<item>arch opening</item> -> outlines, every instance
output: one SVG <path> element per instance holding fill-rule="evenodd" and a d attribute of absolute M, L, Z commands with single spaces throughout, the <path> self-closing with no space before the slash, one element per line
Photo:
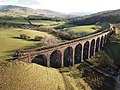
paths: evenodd
<path fill-rule="evenodd" d="M 76 64 L 81 62 L 81 56 L 82 50 L 82 46 L 83 45 L 79 44 L 75 47 L 75 56 L 74 63 Z"/>
<path fill-rule="evenodd" d="M 102 49 L 104 41 L 103 43 L 103 35 L 101 38 L 100 45 L 100 49 Z"/>
<path fill-rule="evenodd" d="M 59 50 L 57 50 L 53 52 L 50 57 L 50 67 L 56 68 L 60 68 L 61 66 L 61 56 L 62 58 L 61 53 Z"/>
<path fill-rule="evenodd" d="M 105 33 L 104 40 L 104 46 L 107 41 L 107 37 Z"/>
<path fill-rule="evenodd" d="M 110 33 L 108 33 L 107 36 L 107 42 L 108 42 L 110 35 Z"/>
<path fill-rule="evenodd" d="M 35 63 L 40 65 L 47 66 L 47 59 L 45 55 L 39 55 L 35 57 L 32 61 L 32 63 Z"/>
<path fill-rule="evenodd" d="M 96 47 L 95 51 L 98 52 L 99 51 L 100 43 L 99 45 L 100 40 L 99 36 L 96 41 Z"/>
<path fill-rule="evenodd" d="M 88 41 L 84 44 L 83 55 L 83 60 L 88 59 L 89 58 L 88 54 L 89 56 L 89 42 Z"/>
<path fill-rule="evenodd" d="M 71 47 L 67 47 L 64 52 L 64 66 L 67 67 L 72 66 L 73 60 L 73 48 Z"/>
<path fill-rule="evenodd" d="M 94 55 L 95 51 L 94 53 L 95 45 L 95 40 L 94 38 L 91 42 L 90 51 L 90 57 Z"/>

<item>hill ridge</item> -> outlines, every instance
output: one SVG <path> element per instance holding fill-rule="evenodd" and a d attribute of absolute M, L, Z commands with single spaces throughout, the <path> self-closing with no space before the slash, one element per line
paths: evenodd
<path fill-rule="evenodd" d="M 0 5 L 0 12 L 6 12 L 19 13 L 31 15 L 38 15 L 42 14 L 54 17 L 61 17 L 62 18 L 67 17 L 69 16 L 63 13 L 58 12 L 46 9 L 35 9 L 27 7 L 20 6 L 14 5 Z"/>

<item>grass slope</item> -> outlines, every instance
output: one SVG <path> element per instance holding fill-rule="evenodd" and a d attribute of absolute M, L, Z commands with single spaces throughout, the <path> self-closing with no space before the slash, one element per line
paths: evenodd
<path fill-rule="evenodd" d="M 65 78 L 65 80 L 67 84 L 66 86 L 70 88 L 70 90 L 114 90 L 115 86 L 115 81 L 111 78 L 107 77 L 102 74 L 97 72 L 91 68 L 83 62 L 79 63 L 81 64 L 77 64 L 71 67 L 67 68 L 65 67 L 60 70 L 61 72 Z M 97 54 L 90 59 L 89 57 L 88 61 L 94 64 L 90 66 L 93 67 L 95 67 L 96 66 L 101 68 L 108 67 L 112 69 L 110 72 L 113 70 L 115 71 L 116 67 L 117 68 L 113 63 L 111 59 L 107 54 L 102 51 L 98 52 L 100 53 L 95 53 Z"/>
<path fill-rule="evenodd" d="M 84 79 L 81 74 L 84 73 L 77 68 L 81 65 L 79 64 L 77 64 L 73 66 L 68 68 L 68 67 L 61 68 L 60 71 L 62 74 L 64 78 L 66 87 L 70 89 L 67 90 L 92 90 L 92 89 L 87 82 L 84 81 Z"/>
<path fill-rule="evenodd" d="M 91 33 L 95 32 L 95 31 L 100 29 L 101 28 L 94 25 L 86 25 L 84 26 L 77 26 L 63 29 L 63 31 L 76 33 L 82 35 L 82 36 L 87 35 Z M 94 26 L 95 29 L 93 29 Z"/>
<path fill-rule="evenodd" d="M 2 61 L 4 62 L 0 62 L 0 90 L 92 90 L 89 86 L 83 79 L 84 78 L 77 77 L 75 78 L 71 75 L 69 74 L 73 72 L 73 73 L 80 74 L 79 70 L 75 68 L 79 65 L 72 67 L 72 71 L 67 73 L 59 73 L 61 72 L 57 69 L 45 67 L 35 64 L 31 63 L 27 63 L 19 61 Z"/>
<path fill-rule="evenodd" d="M 46 28 L 53 28 L 57 26 L 61 25 L 65 23 L 64 21 L 59 22 L 46 20 L 30 20 L 33 25 L 41 25 L 41 27 Z M 1 18 L 0 21 L 0 23 L 2 23 L 6 25 L 9 24 L 7 25 L 12 24 L 27 24 L 25 25 L 29 24 L 27 20 L 23 19 L 16 19 L 16 20 L 11 18 L 10 20 L 4 19 Z M 2 26 L 2 25 L 1 24 L 1 26 Z"/>
<path fill-rule="evenodd" d="M 39 24 L 46 25 L 56 24 L 58 23 L 54 21 L 42 20 L 29 20 L 33 23 L 31 24 L 41 25 Z"/>
<path fill-rule="evenodd" d="M 119 36 L 114 35 L 110 40 L 111 40 L 111 43 L 107 44 L 104 48 L 105 52 L 113 59 L 115 64 L 119 67 L 120 67 L 120 61 L 119 63 L 120 57 L 120 29 L 116 29 L 116 34 L 119 34 Z M 116 36 L 117 40 L 113 38 L 115 38 Z"/>
<path fill-rule="evenodd" d="M 36 35 L 44 37 L 48 37 L 49 38 L 54 36 L 47 34 L 48 33 L 38 31 L 30 30 L 17 29 L 13 28 L 5 28 L 7 29 L 3 28 L 0 28 L 0 60 L 3 60 L 9 58 L 8 55 L 11 55 L 9 54 L 13 53 L 14 50 L 19 49 L 26 48 L 32 46 L 34 46 L 38 43 L 40 42 L 30 41 L 22 40 L 14 37 L 19 37 L 21 33 L 22 34 L 25 34 L 31 37 L 31 39 L 35 39 L 34 38 Z"/>
<path fill-rule="evenodd" d="M 0 17 L 5 16 L 18 17 L 27 17 L 28 15 L 29 14 L 15 12 L 0 12 Z"/>
<path fill-rule="evenodd" d="M 37 25 L 43 25 L 40 27 L 42 27 L 45 28 L 43 27 L 47 28 L 51 28 L 56 27 L 65 23 L 64 21 L 59 22 L 46 20 L 30 20 L 32 24 Z"/>
<path fill-rule="evenodd" d="M 29 24 L 27 20 L 22 19 L 10 20 L 5 19 L 7 20 L 2 20 L 1 18 L 0 23 L 4 23 L 8 24 L 12 23 L 13 24 Z"/>
<path fill-rule="evenodd" d="M 16 61 L 12 61 L 14 62 L 1 62 L 0 65 L 0 90 L 67 90 L 65 89 L 64 80 L 61 74 L 60 74 L 58 70 L 51 68 L 44 67 L 36 64 L 32 64 Z"/>

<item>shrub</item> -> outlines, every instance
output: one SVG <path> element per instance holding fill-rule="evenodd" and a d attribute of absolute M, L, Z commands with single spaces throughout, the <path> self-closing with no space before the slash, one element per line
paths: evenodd
<path fill-rule="evenodd" d="M 41 43 L 45 46 L 51 46 L 61 42 L 58 38 L 52 38 L 54 37 L 50 38 L 45 38 L 41 40 Z"/>
<path fill-rule="evenodd" d="M 40 41 L 44 38 L 40 36 L 35 36 L 35 41 Z"/>
<path fill-rule="evenodd" d="M 26 36 L 25 40 L 26 38 L 26 40 L 30 40 L 30 36 Z"/>
<path fill-rule="evenodd" d="M 30 38 L 30 36 L 28 36 L 25 34 L 20 34 L 20 39 L 22 39 L 29 40 Z"/>
<path fill-rule="evenodd" d="M 20 39 L 26 39 L 24 38 L 28 35 L 22 34 L 20 34 Z"/>

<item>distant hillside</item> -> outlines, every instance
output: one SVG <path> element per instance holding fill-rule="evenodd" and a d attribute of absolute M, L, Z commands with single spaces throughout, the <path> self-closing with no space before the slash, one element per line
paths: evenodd
<path fill-rule="evenodd" d="M 69 16 L 62 13 L 49 10 L 45 9 L 34 9 L 26 7 L 17 6 L 9 5 L 0 5 L 0 12 L 4 12 L 2 13 L 6 12 L 11 13 L 9 12 L 15 13 L 19 13 L 29 15 L 42 15 L 40 14 L 54 17 L 61 17 L 62 18 L 69 17 Z"/>
<path fill-rule="evenodd" d="M 78 25 L 85 25 L 92 24 L 96 24 L 96 22 L 102 22 L 115 23 L 119 23 L 120 21 L 120 9 L 116 10 L 110 10 L 96 13 L 95 14 L 87 15 L 79 17 L 72 18 L 70 19 L 70 23 L 72 23 Z"/>

